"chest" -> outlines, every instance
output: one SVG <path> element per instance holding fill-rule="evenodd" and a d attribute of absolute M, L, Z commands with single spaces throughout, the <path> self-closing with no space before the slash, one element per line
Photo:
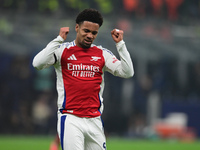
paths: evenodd
<path fill-rule="evenodd" d="M 94 48 L 84 49 L 75 48 L 65 49 L 63 52 L 61 59 L 61 65 L 63 71 L 64 69 L 67 75 L 78 77 L 93 77 L 101 75 L 103 71 L 102 71 L 105 64 L 105 60 L 104 59 L 102 50 L 95 47 Z"/>

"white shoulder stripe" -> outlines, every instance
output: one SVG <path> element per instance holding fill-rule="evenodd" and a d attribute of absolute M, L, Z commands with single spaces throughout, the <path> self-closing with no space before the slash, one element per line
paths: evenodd
<path fill-rule="evenodd" d="M 76 46 L 75 41 L 71 41 L 73 42 L 66 42 L 59 45 L 59 47 L 70 48 L 71 46 L 75 46 L 75 44 Z"/>
<path fill-rule="evenodd" d="M 109 50 L 105 48 L 101 49 L 109 53 L 113 56 L 115 55 Z"/>
<path fill-rule="evenodd" d="M 115 55 L 109 50 L 105 48 L 104 48 L 100 45 L 96 47 L 98 47 L 98 48 L 104 51 L 109 53 L 113 56 Z"/>

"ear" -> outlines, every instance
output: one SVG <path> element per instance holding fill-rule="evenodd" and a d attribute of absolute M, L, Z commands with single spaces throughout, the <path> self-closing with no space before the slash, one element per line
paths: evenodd
<path fill-rule="evenodd" d="M 76 24 L 75 29 L 76 32 L 78 32 L 79 28 L 79 24 Z"/>

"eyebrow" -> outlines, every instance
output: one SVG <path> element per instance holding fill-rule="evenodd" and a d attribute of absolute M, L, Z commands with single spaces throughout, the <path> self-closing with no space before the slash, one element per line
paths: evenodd
<path fill-rule="evenodd" d="M 87 31 L 92 33 L 93 34 L 97 34 L 99 32 L 97 31 L 92 31 L 86 28 L 83 28 L 84 31 Z"/>

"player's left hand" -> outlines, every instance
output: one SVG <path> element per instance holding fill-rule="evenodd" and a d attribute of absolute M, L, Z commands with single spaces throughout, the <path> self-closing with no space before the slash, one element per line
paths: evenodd
<path fill-rule="evenodd" d="M 123 30 L 115 29 L 114 28 L 111 32 L 111 35 L 113 39 L 116 43 L 121 42 L 119 41 L 123 40 Z"/>

